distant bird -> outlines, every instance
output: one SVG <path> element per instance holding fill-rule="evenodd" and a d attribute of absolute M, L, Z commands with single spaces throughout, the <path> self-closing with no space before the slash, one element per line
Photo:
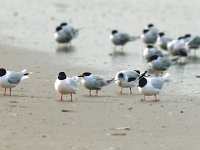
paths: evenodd
<path fill-rule="evenodd" d="M 118 72 L 115 77 L 115 82 L 120 88 L 121 86 L 121 90 L 120 93 L 122 93 L 123 88 L 129 88 L 130 90 L 130 94 L 132 94 L 132 87 L 133 87 L 137 86 L 138 82 L 138 79 L 140 75 L 140 71 L 138 70 L 125 70 Z"/>
<path fill-rule="evenodd" d="M 123 51 L 123 46 L 129 42 L 134 41 L 138 39 L 139 39 L 139 35 L 138 37 L 136 36 L 131 36 L 126 33 L 117 32 L 119 31 L 117 30 L 112 30 L 110 37 L 111 41 L 114 45 L 114 49 L 115 51 L 117 46 L 121 46 L 121 51 Z"/>
<path fill-rule="evenodd" d="M 153 32 L 149 29 L 144 29 L 142 35 L 141 33 L 141 38 L 143 42 L 147 45 L 154 45 L 156 43 L 158 35 Z"/>
<path fill-rule="evenodd" d="M 149 25 L 148 23 L 147 29 L 151 30 L 150 31 L 156 35 L 158 35 L 159 31 L 155 26 L 154 24 L 150 23 Z"/>
<path fill-rule="evenodd" d="M 183 37 L 185 37 L 186 44 L 185 42 L 186 47 L 190 49 L 191 50 L 197 50 L 200 46 L 200 36 L 192 36 L 191 34 L 187 34 Z"/>
<path fill-rule="evenodd" d="M 25 69 L 20 72 L 10 71 L 5 70 L 7 69 L 1 68 L 0 69 L 0 86 L 5 89 L 4 91 L 4 95 L 6 95 L 6 89 L 9 88 L 10 90 L 10 97 L 12 94 L 12 88 L 16 87 L 22 80 L 29 78 L 28 75 L 32 73 L 30 72 L 26 72 L 26 70 Z"/>
<path fill-rule="evenodd" d="M 56 27 L 56 30 L 54 34 L 54 37 L 57 42 L 61 44 L 70 44 L 71 41 L 78 36 L 79 29 L 75 29 L 70 25 L 66 23 L 61 23 L 60 25 Z"/>
<path fill-rule="evenodd" d="M 93 75 L 92 73 L 88 72 L 84 72 L 83 74 L 78 76 L 78 77 L 82 77 L 82 84 L 83 84 L 85 88 L 89 90 L 89 96 L 91 96 L 91 90 L 96 90 L 96 96 L 98 96 L 98 91 L 102 89 L 101 88 L 104 86 L 107 86 L 108 85 L 114 81 L 114 78 L 110 80 L 106 80 L 103 78 L 99 76 Z"/>
<path fill-rule="evenodd" d="M 157 42 L 158 46 L 162 49 L 164 50 L 168 50 L 167 47 L 168 42 L 172 41 L 172 39 L 168 37 L 166 37 L 164 32 L 160 32 L 158 35 Z"/>
<path fill-rule="evenodd" d="M 157 56 L 163 56 L 162 52 L 155 47 L 154 47 L 151 45 L 147 45 L 145 49 L 143 51 L 143 56 L 147 62 L 149 62 L 151 57 L 156 55 Z"/>
<path fill-rule="evenodd" d="M 76 92 L 78 89 L 79 85 L 78 81 L 78 77 L 77 76 L 73 76 L 72 78 L 66 76 L 65 72 L 61 72 L 59 73 L 54 85 L 56 91 L 58 91 L 61 95 L 61 102 L 63 99 L 63 95 L 70 94 L 71 98 L 70 99 L 72 102 L 72 94 L 76 94 Z"/>
<path fill-rule="evenodd" d="M 170 59 L 172 58 L 168 58 L 164 56 L 160 57 L 160 56 L 155 55 L 151 57 L 150 58 L 149 62 L 150 66 L 150 69 L 154 71 L 159 74 L 159 73 L 163 73 L 165 71 L 172 65 L 176 64 L 179 58 L 179 57 L 174 58 Z"/>
<path fill-rule="evenodd" d="M 147 77 L 146 75 L 147 71 L 145 71 L 139 78 L 139 83 L 138 88 L 139 92 L 143 94 L 144 96 L 144 101 L 146 101 L 146 96 L 150 96 L 154 95 L 155 98 L 154 101 L 158 101 L 157 97 L 155 96 L 158 94 L 159 94 L 165 82 L 168 81 L 169 77 L 169 73 L 167 73 L 162 77 Z"/>
<path fill-rule="evenodd" d="M 186 44 L 185 37 L 180 37 L 177 39 L 173 40 L 170 42 L 168 42 L 167 47 L 167 48 L 169 52 L 172 56 L 180 56 L 181 58 L 185 57 L 185 59 L 188 55 L 188 51 L 190 50 L 186 47 Z"/>

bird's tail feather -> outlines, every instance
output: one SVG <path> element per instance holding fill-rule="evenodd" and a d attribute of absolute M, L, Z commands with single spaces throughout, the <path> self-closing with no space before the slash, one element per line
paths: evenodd
<path fill-rule="evenodd" d="M 110 80 L 107 80 L 106 82 L 107 84 L 105 85 L 107 85 L 111 84 L 114 80 L 114 78 Z"/>
<path fill-rule="evenodd" d="M 167 73 L 162 77 L 164 80 L 165 81 L 169 81 L 170 74 L 168 73 Z"/>
<path fill-rule="evenodd" d="M 140 38 L 140 36 L 130 36 L 129 41 L 134 41 Z"/>

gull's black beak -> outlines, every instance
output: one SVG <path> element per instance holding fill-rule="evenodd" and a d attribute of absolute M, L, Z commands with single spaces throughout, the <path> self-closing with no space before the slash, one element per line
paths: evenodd
<path fill-rule="evenodd" d="M 83 77 L 83 75 L 79 75 L 78 77 Z"/>

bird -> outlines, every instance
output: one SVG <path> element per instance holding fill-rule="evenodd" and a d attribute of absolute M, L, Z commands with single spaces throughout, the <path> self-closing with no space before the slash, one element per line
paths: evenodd
<path fill-rule="evenodd" d="M 93 96 L 91 94 L 91 90 L 96 90 L 96 96 L 98 96 L 98 91 L 102 89 L 103 86 L 106 86 L 110 84 L 114 81 L 114 78 L 110 80 L 106 80 L 103 78 L 99 76 L 95 75 L 91 74 L 93 73 L 88 72 L 84 72 L 83 74 L 78 76 L 78 77 L 82 77 L 82 84 L 83 84 L 85 88 L 89 90 L 89 96 Z"/>
<path fill-rule="evenodd" d="M 125 88 L 129 88 L 130 90 L 130 94 L 132 94 L 132 87 L 138 86 L 137 85 L 138 83 L 137 82 L 140 75 L 140 71 L 138 70 L 121 70 L 123 71 L 119 71 L 115 76 L 115 81 L 116 85 L 117 85 L 122 88 L 121 89 L 120 93 L 122 93 L 124 87 Z"/>
<path fill-rule="evenodd" d="M 140 36 L 136 37 L 138 36 L 130 36 L 130 35 L 126 33 L 122 33 L 117 30 L 112 30 L 110 37 L 111 42 L 114 44 L 114 49 L 115 51 L 117 46 L 121 46 L 121 51 L 123 51 L 123 46 L 129 42 L 134 41 L 140 38 L 138 37 Z"/>
<path fill-rule="evenodd" d="M 8 87 L 10 90 L 10 95 L 9 93 L 10 97 L 12 94 L 12 88 L 16 87 L 22 80 L 29 78 L 28 75 L 32 73 L 33 72 L 26 72 L 26 69 L 22 70 L 21 72 L 9 71 L 8 71 L 4 68 L 0 68 L 0 85 L 3 89 L 4 87 L 4 93 L 5 97 L 7 95 L 6 91 Z"/>
<path fill-rule="evenodd" d="M 72 40 L 73 39 L 77 37 L 79 32 L 79 29 L 76 29 L 72 27 L 72 26 L 65 22 L 61 23 L 58 27 L 57 25 L 56 30 L 54 34 L 54 37 L 57 42 L 61 44 L 70 44 Z"/>
<path fill-rule="evenodd" d="M 151 31 L 153 30 L 148 29 L 144 29 L 143 32 L 140 37 L 141 37 L 142 41 L 147 45 L 154 45 L 156 43 L 158 35 L 154 32 Z"/>
<path fill-rule="evenodd" d="M 178 39 L 173 40 L 170 42 L 168 42 L 167 47 L 167 48 L 169 52 L 172 56 L 179 56 L 180 58 L 181 59 L 179 59 L 182 63 L 183 61 L 181 58 L 186 58 L 188 56 L 189 48 L 187 48 L 185 38 L 186 37 L 182 36 L 180 37 L 176 38 Z"/>
<path fill-rule="evenodd" d="M 79 86 L 78 77 L 76 76 L 70 77 L 66 76 L 65 72 L 59 72 L 58 77 L 56 78 L 54 86 L 56 91 L 61 94 L 61 99 L 59 100 L 63 101 L 63 95 L 71 94 L 70 95 L 70 101 L 72 101 L 72 94 L 76 94 L 76 90 L 77 91 Z"/>
<path fill-rule="evenodd" d="M 146 96 L 150 96 L 154 95 L 154 101 L 158 101 L 156 94 L 157 96 L 160 93 L 163 86 L 165 82 L 169 80 L 169 75 L 171 74 L 167 73 L 164 76 L 160 77 L 150 77 L 146 75 L 147 71 L 144 72 L 144 73 L 140 75 L 138 84 L 138 88 L 139 92 L 143 94 L 144 95 L 144 99 L 142 100 L 146 101 Z"/>
<path fill-rule="evenodd" d="M 179 58 L 180 57 L 171 58 L 165 57 L 167 56 L 163 56 L 153 55 L 155 56 L 151 56 L 149 60 L 150 68 L 150 69 L 159 74 L 160 72 L 161 74 L 165 71 L 172 65 L 176 64 Z"/>
<path fill-rule="evenodd" d="M 192 36 L 191 34 L 187 34 L 183 37 L 185 37 L 186 44 L 185 42 L 186 47 L 190 49 L 190 50 L 194 50 L 194 55 L 196 55 L 195 51 L 196 53 L 195 49 L 196 51 L 200 46 L 200 36 Z"/>
<path fill-rule="evenodd" d="M 147 25 L 147 29 L 148 29 L 153 33 L 156 35 L 158 35 L 159 31 L 155 26 L 154 24 L 150 23 Z"/>
<path fill-rule="evenodd" d="M 157 42 L 158 46 L 162 49 L 167 51 L 168 50 L 167 47 L 168 42 L 172 41 L 172 38 L 166 37 L 164 32 L 160 32 L 158 35 Z"/>
<path fill-rule="evenodd" d="M 149 61 L 151 57 L 156 55 L 159 56 L 164 56 L 160 50 L 159 50 L 155 47 L 151 45 L 147 45 L 144 49 L 143 52 L 143 56 L 146 61 L 149 62 Z"/>

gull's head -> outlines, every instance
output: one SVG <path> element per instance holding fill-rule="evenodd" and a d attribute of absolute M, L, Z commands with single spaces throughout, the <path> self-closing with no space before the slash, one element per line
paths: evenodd
<path fill-rule="evenodd" d="M 113 35 L 119 32 L 116 30 L 112 30 L 111 34 Z"/>
<path fill-rule="evenodd" d="M 148 23 L 148 28 L 154 27 L 154 24 L 150 23 L 149 25 Z"/>
<path fill-rule="evenodd" d="M 63 29 L 61 28 L 63 27 L 60 26 L 56 27 L 56 32 L 60 32 L 59 31 Z"/>
<path fill-rule="evenodd" d="M 144 34 L 150 31 L 148 30 L 150 29 L 144 29 L 143 32 Z"/>
<path fill-rule="evenodd" d="M 4 68 L 0 68 L 0 77 L 4 76 L 6 74 L 6 70 Z"/>
<path fill-rule="evenodd" d="M 187 38 L 191 37 L 191 34 L 185 34 L 185 36 L 183 37 Z"/>
<path fill-rule="evenodd" d="M 165 35 L 165 33 L 164 32 L 160 32 L 159 35 L 161 37 Z"/>
<path fill-rule="evenodd" d="M 93 73 L 87 72 L 82 73 L 84 74 L 77 76 L 80 77 L 86 77 L 91 75 Z"/>
<path fill-rule="evenodd" d="M 145 46 L 149 49 L 154 48 L 152 47 L 154 46 L 150 45 Z"/>
<path fill-rule="evenodd" d="M 66 26 L 69 24 L 66 22 L 64 22 L 60 24 L 61 27 Z"/>
<path fill-rule="evenodd" d="M 65 72 L 59 72 L 58 77 L 59 80 L 65 80 L 67 76 L 66 76 Z"/>

